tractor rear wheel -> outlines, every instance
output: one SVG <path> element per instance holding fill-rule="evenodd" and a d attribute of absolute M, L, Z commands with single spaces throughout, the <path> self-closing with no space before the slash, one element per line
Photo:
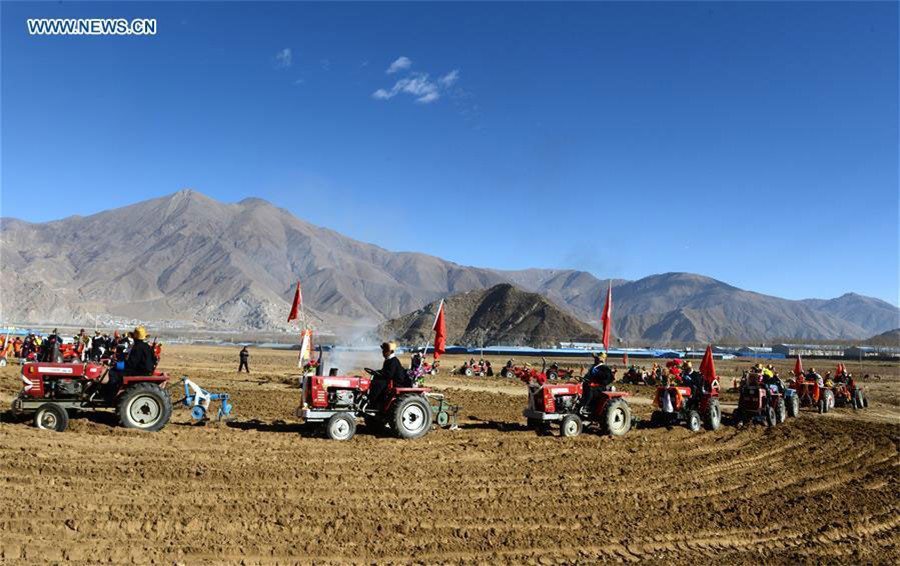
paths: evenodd
<path fill-rule="evenodd" d="M 709 402 L 708 410 L 706 414 L 706 426 L 709 430 L 714 431 L 718 430 L 721 426 L 721 417 L 722 419 L 721 408 L 718 399 L 712 398 Z"/>
<path fill-rule="evenodd" d="M 696 410 L 689 410 L 687 417 L 686 422 L 688 429 L 694 432 L 699 432 L 702 427 L 702 423 L 700 415 Z"/>
<path fill-rule="evenodd" d="M 396 402 L 392 417 L 393 428 L 400 438 L 413 439 L 424 436 L 430 429 L 433 419 L 432 408 L 425 398 L 419 395 L 404 395 Z"/>
<path fill-rule="evenodd" d="M 121 397 L 118 403 L 117 410 L 120 422 L 123 427 L 148 431 L 158 431 L 168 422 L 172 412 L 172 402 L 167 392 L 155 384 L 144 382 L 130 386 Z"/>
<path fill-rule="evenodd" d="M 351 439 L 355 435 L 356 427 L 356 420 L 350 413 L 342 412 L 331 416 L 326 423 L 325 431 L 328 438 L 332 440 L 342 441 Z"/>
<path fill-rule="evenodd" d="M 36 428 L 43 430 L 53 430 L 59 432 L 65 431 L 68 425 L 69 419 L 68 414 L 65 409 L 55 403 L 45 403 L 38 408 L 34 416 L 34 424 Z"/>
<path fill-rule="evenodd" d="M 464 371 L 464 375 L 468 377 L 472 377 L 473 376 L 473 372 L 470 368 L 466 368 Z"/>
<path fill-rule="evenodd" d="M 618 436 L 626 434 L 630 429 L 632 424 L 630 407 L 624 399 L 618 398 L 609 402 L 604 413 L 603 420 L 603 427 L 606 433 L 611 435 Z"/>
<path fill-rule="evenodd" d="M 864 408 L 868 408 L 869 406 L 869 402 L 867 397 L 864 392 L 861 391 L 860 393 L 862 401 L 863 407 Z"/>
<path fill-rule="evenodd" d="M 776 400 L 776 405 L 775 409 L 776 413 L 776 423 L 779 424 L 784 423 L 787 417 L 787 413 L 785 401 L 783 397 L 781 397 Z"/>
<path fill-rule="evenodd" d="M 575 414 L 569 414 L 563 418 L 560 424 L 560 437 L 574 437 L 579 435 L 583 429 L 583 424 L 581 418 Z"/>
<path fill-rule="evenodd" d="M 546 376 L 548 380 L 557 380 L 558 378 L 558 374 L 556 371 L 552 370 L 548 372 L 547 372 Z"/>
<path fill-rule="evenodd" d="M 787 412 L 788 416 L 793 417 L 798 417 L 800 408 L 800 401 L 798 395 L 792 395 L 787 401 Z"/>

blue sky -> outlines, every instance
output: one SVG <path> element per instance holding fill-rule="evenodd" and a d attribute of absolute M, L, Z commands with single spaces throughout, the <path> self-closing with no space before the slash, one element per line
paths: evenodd
<path fill-rule="evenodd" d="M 394 250 L 422 251 L 465 264 L 505 268 L 548 267 L 585 269 L 601 277 L 635 278 L 670 270 L 702 273 L 744 288 L 791 298 L 833 297 L 850 290 L 898 302 L 898 12 L 897 3 L 577 3 L 573 4 L 453 3 L 18 3 L 2 2 L 2 215 L 37 221 L 97 212 L 190 187 L 226 202 L 257 195 L 309 221 Z M 157 17 L 156 37 L 28 37 L 24 20 L 36 17 Z"/>

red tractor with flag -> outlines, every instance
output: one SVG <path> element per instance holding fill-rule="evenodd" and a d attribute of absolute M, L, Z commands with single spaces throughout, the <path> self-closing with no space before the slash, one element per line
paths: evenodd
<path fill-rule="evenodd" d="M 856 409 L 868 408 L 868 400 L 863 389 L 859 386 L 844 364 L 840 364 L 837 369 L 834 380 L 830 388 L 833 394 L 835 407 L 850 407 Z"/>
<path fill-rule="evenodd" d="M 793 379 L 790 384 L 790 388 L 796 398 L 796 402 L 799 406 L 816 408 L 819 413 L 826 413 L 835 407 L 835 395 L 833 390 L 825 384 L 824 379 L 813 371 L 808 376 L 804 373 L 800 357 L 798 354 L 793 372 Z"/>
<path fill-rule="evenodd" d="M 670 361 L 670 379 L 664 384 L 658 386 L 654 400 L 655 411 L 651 414 L 651 424 L 658 426 L 669 426 L 682 421 L 690 431 L 697 432 L 705 425 L 708 430 L 715 431 L 721 427 L 721 409 L 719 399 L 719 379 L 715 370 L 711 347 L 708 347 L 700 367 L 700 371 L 682 376 L 680 360 Z"/>

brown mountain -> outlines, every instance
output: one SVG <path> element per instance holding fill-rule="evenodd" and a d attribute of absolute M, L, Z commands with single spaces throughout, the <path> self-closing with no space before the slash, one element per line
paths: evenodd
<path fill-rule="evenodd" d="M 900 347 L 900 328 L 896 328 L 872 337 L 864 341 L 865 345 L 894 347 L 895 348 Z"/>
<path fill-rule="evenodd" d="M 539 294 L 522 291 L 510 284 L 499 284 L 488 289 L 455 294 L 445 299 L 445 319 L 448 343 L 467 346 L 518 345 L 551 346 L 567 340 L 586 341 L 597 341 L 596 329 L 568 314 Z M 396 339 L 405 344 L 426 344 L 434 338 L 432 330 L 440 301 L 436 301 L 407 315 L 386 322 L 379 326 L 377 332 L 379 339 Z"/>
<path fill-rule="evenodd" d="M 103 324 L 113 320 L 134 319 L 163 326 L 182 325 L 235 330 L 282 328 L 297 277 L 302 279 L 306 312 L 325 329 L 340 329 L 352 324 L 370 328 L 452 294 L 511 283 L 527 291 L 539 293 L 578 318 L 596 324 L 608 282 L 583 271 L 537 269 L 506 271 L 463 266 L 421 253 L 392 252 L 308 223 L 260 199 L 246 199 L 235 204 L 222 203 L 190 190 L 85 217 L 75 216 L 38 225 L 11 218 L 0 219 L 0 318 L 5 322 Z M 742 290 L 711 278 L 685 273 L 668 273 L 632 281 L 614 280 L 614 334 L 628 341 L 704 341 L 717 338 L 762 339 L 775 337 L 860 339 L 900 326 L 900 310 L 884 301 L 850 294 L 831 300 L 792 301 Z"/>

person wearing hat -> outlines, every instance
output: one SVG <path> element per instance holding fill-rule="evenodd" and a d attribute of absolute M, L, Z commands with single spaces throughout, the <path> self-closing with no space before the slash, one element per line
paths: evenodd
<path fill-rule="evenodd" d="M 368 407 L 382 409 L 384 402 L 383 396 L 392 382 L 396 388 L 406 386 L 407 374 L 399 360 L 396 356 L 396 343 L 392 342 L 382 342 L 381 347 L 382 355 L 384 359 L 382 369 L 373 376 L 368 395 Z"/>
<path fill-rule="evenodd" d="M 97 330 L 91 340 L 91 348 L 90 359 L 93 361 L 98 361 L 102 358 L 104 344 L 104 340 L 99 330 Z"/>
<path fill-rule="evenodd" d="M 125 360 L 124 376 L 147 376 L 152 375 L 158 361 L 150 345 L 145 342 L 147 335 L 146 330 L 142 325 L 135 328 L 132 334 L 134 341 Z"/>
<path fill-rule="evenodd" d="M 593 355 L 593 365 L 584 376 L 582 380 L 582 395 L 576 411 L 582 414 L 589 415 L 594 394 L 594 388 L 599 386 L 606 390 L 610 387 L 614 379 L 612 371 L 606 363 L 606 354 L 602 352 L 598 353 L 596 351 Z"/>

